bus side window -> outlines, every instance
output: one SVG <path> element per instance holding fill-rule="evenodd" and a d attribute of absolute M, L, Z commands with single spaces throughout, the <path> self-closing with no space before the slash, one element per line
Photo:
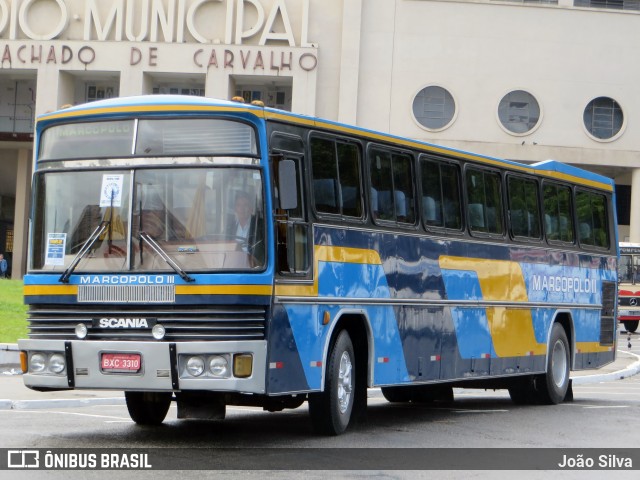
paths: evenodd
<path fill-rule="evenodd" d="M 276 225 L 276 252 L 277 266 L 279 274 L 298 275 L 306 275 L 310 270 L 309 247 L 309 226 L 306 218 L 303 199 L 303 188 L 301 164 L 301 159 L 291 155 L 272 155 L 272 167 L 274 186 L 279 185 L 279 163 L 283 161 L 295 163 L 295 180 L 297 184 L 297 200 L 295 208 L 287 210 L 277 209 L 275 217 Z"/>
<path fill-rule="evenodd" d="M 572 195 L 569 187 L 548 182 L 543 183 L 543 197 L 542 202 L 545 221 L 545 234 L 548 242 L 553 243 L 573 243 L 575 238 L 574 233 L 574 227 L 572 213 Z"/>
<path fill-rule="evenodd" d="M 466 171 L 467 195 L 467 200 L 469 216 L 469 226 L 472 233 L 481 233 L 495 235 L 502 235 L 504 231 L 503 226 L 501 183 L 501 177 L 499 173 L 490 171 L 471 168 Z"/>

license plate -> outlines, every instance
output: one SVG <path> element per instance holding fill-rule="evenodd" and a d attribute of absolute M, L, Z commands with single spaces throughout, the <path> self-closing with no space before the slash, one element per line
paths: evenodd
<path fill-rule="evenodd" d="M 102 353 L 101 360 L 101 367 L 102 371 L 111 372 L 119 372 L 136 373 L 140 371 L 141 367 L 141 354 L 119 353 Z"/>

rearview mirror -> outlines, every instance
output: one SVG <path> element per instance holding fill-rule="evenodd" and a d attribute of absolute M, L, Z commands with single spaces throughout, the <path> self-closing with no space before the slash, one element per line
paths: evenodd
<path fill-rule="evenodd" d="M 279 183 L 278 187 L 279 191 L 279 205 L 281 209 L 288 210 L 297 208 L 298 191 L 297 190 L 296 165 L 294 161 L 286 159 L 278 162 L 278 175 Z"/>

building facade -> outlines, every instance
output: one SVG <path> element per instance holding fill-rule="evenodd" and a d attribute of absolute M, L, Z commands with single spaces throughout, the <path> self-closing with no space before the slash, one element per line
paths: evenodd
<path fill-rule="evenodd" d="M 635 93 L 640 79 L 640 65 L 634 61 L 640 21 L 639 0 L 531 0 L 510 2 L 486 0 L 0 0 L 0 249 L 10 261 L 14 279 L 25 273 L 34 122 L 37 115 L 63 106 L 117 96 L 168 93 L 226 98 L 237 95 L 276 107 L 517 161 L 532 162 L 554 159 L 601 173 L 616 179 L 621 240 L 640 241 L 640 97 Z"/>

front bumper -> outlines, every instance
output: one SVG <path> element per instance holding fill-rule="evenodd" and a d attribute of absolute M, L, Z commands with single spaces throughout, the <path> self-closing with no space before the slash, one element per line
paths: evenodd
<path fill-rule="evenodd" d="M 65 371 L 60 374 L 27 372 L 23 376 L 24 383 L 27 387 L 35 389 L 87 389 L 157 391 L 196 390 L 223 391 L 261 394 L 265 393 L 266 363 L 266 341 L 185 342 L 181 343 L 151 342 L 36 340 L 28 339 L 18 341 L 19 350 L 29 352 L 62 353 L 67 360 Z M 251 354 L 253 359 L 253 368 L 250 376 L 246 378 L 236 378 L 231 374 L 229 378 L 191 377 L 181 366 L 186 355 Z M 111 352 L 140 354 L 142 360 L 139 372 L 121 372 L 115 373 L 101 370 L 101 354 Z"/>

